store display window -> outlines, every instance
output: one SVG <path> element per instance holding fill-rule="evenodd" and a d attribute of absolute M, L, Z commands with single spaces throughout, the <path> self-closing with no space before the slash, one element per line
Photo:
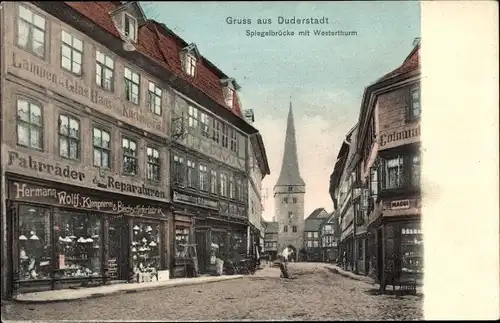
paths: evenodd
<path fill-rule="evenodd" d="M 246 232 L 236 231 L 231 233 L 230 234 L 230 257 L 233 258 L 238 258 L 245 257 L 246 253 L 246 243 L 247 243 L 246 239 L 247 237 Z"/>
<path fill-rule="evenodd" d="M 187 254 L 187 250 L 186 245 L 189 244 L 189 228 L 185 226 L 176 226 L 175 237 L 175 257 L 180 258 L 184 258 L 188 256 Z"/>
<path fill-rule="evenodd" d="M 422 232 L 418 225 L 409 223 L 401 226 L 401 256 L 402 266 L 401 271 L 405 274 L 423 274 L 423 237 Z"/>
<path fill-rule="evenodd" d="M 160 240 L 161 232 L 159 223 L 138 220 L 134 220 L 132 229 L 133 233 L 131 249 L 132 257 L 132 267 L 135 274 L 141 273 L 143 274 L 148 273 L 154 275 L 157 273 L 160 268 Z"/>
<path fill-rule="evenodd" d="M 54 214 L 54 228 L 56 253 L 55 266 L 62 278 L 71 278 L 94 277 L 101 276 L 102 246 L 102 221 L 100 217 L 94 214 L 66 212 L 61 211 Z"/>
<path fill-rule="evenodd" d="M 19 229 L 18 233 L 19 267 L 19 280 L 35 280 L 50 279 L 52 270 L 51 262 L 52 258 L 50 211 L 49 209 L 25 205 L 19 205 L 18 212 Z"/>

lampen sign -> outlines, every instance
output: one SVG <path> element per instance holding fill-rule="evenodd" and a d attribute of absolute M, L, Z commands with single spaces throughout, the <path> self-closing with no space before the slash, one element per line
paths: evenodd
<path fill-rule="evenodd" d="M 110 200 L 94 198 L 80 193 L 73 193 L 58 189 L 17 182 L 11 182 L 9 189 L 9 198 L 15 200 L 20 200 L 44 203 L 79 209 L 85 209 L 92 210 L 137 216 L 148 215 L 167 216 L 163 208 L 144 205 L 129 205 L 120 200 Z"/>

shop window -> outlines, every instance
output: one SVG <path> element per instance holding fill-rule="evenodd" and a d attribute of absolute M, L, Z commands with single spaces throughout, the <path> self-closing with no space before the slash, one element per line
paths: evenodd
<path fill-rule="evenodd" d="M 210 185 L 210 193 L 213 194 L 217 194 L 217 171 L 215 170 L 211 170 L 210 172 L 211 176 Z"/>
<path fill-rule="evenodd" d="M 93 152 L 94 166 L 101 167 L 107 169 L 111 168 L 111 161 L 110 157 L 111 153 L 110 140 L 110 134 L 109 132 L 96 127 L 93 127 Z"/>
<path fill-rule="evenodd" d="M 196 166 L 194 161 L 188 159 L 187 162 L 187 186 L 192 188 L 196 188 Z"/>
<path fill-rule="evenodd" d="M 214 119 L 213 120 L 212 136 L 212 140 L 217 143 L 221 142 L 220 141 L 220 123 L 218 120 Z"/>
<path fill-rule="evenodd" d="M 132 243 L 131 242 L 132 262 L 132 267 L 135 274 L 149 274 L 153 275 L 157 273 L 160 268 L 160 248 L 161 242 L 160 237 L 161 235 L 160 224 L 142 220 L 134 220 Z"/>
<path fill-rule="evenodd" d="M 102 245 L 101 218 L 95 215 L 80 213 L 58 212 L 54 218 L 54 231 L 56 242 L 56 267 L 62 277 L 92 277 L 101 276 Z"/>
<path fill-rule="evenodd" d="M 19 280 L 29 280 L 50 279 L 52 271 L 51 261 L 52 257 L 50 221 L 50 213 L 48 209 L 24 205 L 20 205 L 18 209 L 19 231 L 18 230 L 19 252 Z"/>
<path fill-rule="evenodd" d="M 184 245 L 189 244 L 189 229 L 188 227 L 180 226 L 176 226 L 175 241 L 175 257 L 180 258 L 188 257 L 187 256 L 188 248 Z"/>
<path fill-rule="evenodd" d="M 207 166 L 199 164 L 199 182 L 200 190 L 203 191 L 207 191 L 208 189 L 208 175 Z"/>
<path fill-rule="evenodd" d="M 149 111 L 157 115 L 161 115 L 162 111 L 162 89 L 156 83 L 149 81 L 148 92 L 148 101 Z"/>
<path fill-rule="evenodd" d="M 156 149 L 151 147 L 147 147 L 147 179 L 149 180 L 156 181 L 160 181 L 160 158 L 159 151 Z"/>
<path fill-rule="evenodd" d="M 173 160 L 173 180 L 174 184 L 183 185 L 185 185 L 185 169 L 184 158 L 180 156 L 174 155 Z"/>
<path fill-rule="evenodd" d="M 122 138 L 123 160 L 123 173 L 130 175 L 136 175 L 138 170 L 137 149 L 137 143 L 133 140 L 126 138 Z"/>
<path fill-rule="evenodd" d="M 67 158 L 75 160 L 79 159 L 80 153 L 80 122 L 76 119 L 66 115 L 62 114 L 59 117 L 59 152 L 61 157 Z"/>
<path fill-rule="evenodd" d="M 224 197 L 227 197 L 227 174 L 223 172 L 221 172 L 220 175 L 220 195 Z"/>
<path fill-rule="evenodd" d="M 230 245 L 229 243 L 230 251 L 230 255 L 231 259 L 235 260 L 235 258 L 241 257 L 245 255 L 246 253 L 247 236 L 245 232 L 237 231 L 236 232 L 232 232 L 232 234 L 230 234 Z"/>
<path fill-rule="evenodd" d="M 61 67 L 64 69 L 77 75 L 81 75 L 82 71 L 83 42 L 76 37 L 63 30 L 61 34 Z"/>
<path fill-rule="evenodd" d="M 125 96 L 126 100 L 137 105 L 139 104 L 140 82 L 140 78 L 139 74 L 134 72 L 130 69 L 126 67 L 125 68 L 124 72 L 125 80 Z"/>
<path fill-rule="evenodd" d="M 43 58 L 45 54 L 46 20 L 46 19 L 24 6 L 20 5 L 19 8 L 18 33 L 17 43 L 20 47 L 33 53 L 38 56 Z"/>
<path fill-rule="evenodd" d="M 96 84 L 100 87 L 104 89 L 109 91 L 113 91 L 114 85 L 114 63 L 113 59 L 109 56 L 100 52 L 100 51 L 96 50 Z"/>
<path fill-rule="evenodd" d="M 21 146 L 42 150 L 43 148 L 43 120 L 42 107 L 40 104 L 24 99 L 17 99 L 17 143 Z"/>
<path fill-rule="evenodd" d="M 227 240 L 227 233 L 224 231 L 211 231 L 211 240 L 210 253 L 210 264 L 213 265 L 215 264 L 215 259 L 218 258 L 223 260 L 224 262 L 227 258 L 226 250 Z"/>
<path fill-rule="evenodd" d="M 229 126 L 227 124 L 223 123 L 222 126 L 222 145 L 224 148 L 228 148 L 228 144 Z"/>
<path fill-rule="evenodd" d="M 194 107 L 193 106 L 189 106 L 188 109 L 188 125 L 189 127 L 194 129 L 198 129 L 198 115 L 199 111 Z"/>
<path fill-rule="evenodd" d="M 229 182 L 229 190 L 231 200 L 236 198 L 236 189 L 234 181 L 234 178 L 231 176 L 230 175 Z"/>

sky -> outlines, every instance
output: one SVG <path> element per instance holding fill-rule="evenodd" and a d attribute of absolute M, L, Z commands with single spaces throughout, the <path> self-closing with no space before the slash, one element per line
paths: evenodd
<path fill-rule="evenodd" d="M 273 188 L 279 175 L 283 155 L 286 121 L 290 100 L 293 106 L 301 177 L 306 181 L 305 217 L 321 206 L 329 212 L 334 208 L 328 191 L 329 181 L 338 152 L 347 132 L 356 124 L 364 88 L 400 65 L 413 48 L 413 40 L 420 35 L 420 5 L 418 1 L 305 2 L 140 2 L 147 17 L 164 23 L 188 43 L 195 43 L 201 53 L 227 75 L 234 78 L 242 88 L 239 93 L 243 109 L 252 109 L 255 116 L 254 126 L 262 133 L 271 172 L 262 182 L 264 202 L 263 218 L 270 221 L 274 214 Z M 279 24 L 279 16 L 287 18 L 328 18 L 328 24 L 316 25 Z M 356 31 L 355 36 L 314 36 L 314 30 L 329 31 Z M 247 32 L 262 31 L 289 31 L 286 36 L 250 37 Z M 252 24 L 229 24 L 227 21 L 246 22 L 250 19 Z M 271 24 L 258 24 L 258 20 L 272 19 Z M 298 35 L 299 31 L 310 30 L 310 36 Z"/>

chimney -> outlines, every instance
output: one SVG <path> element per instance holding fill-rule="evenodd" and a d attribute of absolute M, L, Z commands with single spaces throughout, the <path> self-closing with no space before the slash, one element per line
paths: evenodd
<path fill-rule="evenodd" d="M 413 47 L 414 47 L 420 44 L 421 38 L 422 37 L 416 37 L 413 41 Z"/>

